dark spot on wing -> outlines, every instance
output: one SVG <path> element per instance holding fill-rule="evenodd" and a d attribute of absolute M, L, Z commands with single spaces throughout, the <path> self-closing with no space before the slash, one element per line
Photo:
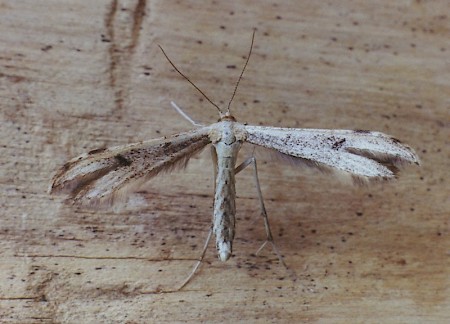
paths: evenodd
<path fill-rule="evenodd" d="M 98 148 L 100 149 L 95 149 L 88 152 L 89 155 L 96 154 L 102 152 L 106 150 L 106 148 Z"/>
<path fill-rule="evenodd" d="M 131 165 L 132 162 L 128 160 L 123 156 L 119 154 L 114 157 L 118 162 L 120 166 L 127 166 Z"/>
<path fill-rule="evenodd" d="M 391 139 L 394 143 L 398 144 L 401 143 L 399 144 L 403 143 L 399 140 L 393 137 L 391 137 Z"/>
<path fill-rule="evenodd" d="M 73 163 L 68 162 L 64 164 L 62 168 L 65 172 L 66 171 L 70 168 Z"/>
<path fill-rule="evenodd" d="M 353 131 L 356 133 L 369 133 L 372 131 L 368 130 L 365 130 L 357 129 Z"/>
<path fill-rule="evenodd" d="M 343 144 L 343 143 L 347 140 L 344 138 L 340 140 L 335 142 L 332 146 L 332 149 L 339 149 Z"/>

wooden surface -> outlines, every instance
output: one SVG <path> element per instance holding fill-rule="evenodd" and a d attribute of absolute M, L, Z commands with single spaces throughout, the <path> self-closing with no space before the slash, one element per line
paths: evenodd
<path fill-rule="evenodd" d="M 450 106 L 450 20 L 448 1 L 343 1 L 335 2 L 289 1 L 259 2 L 179 1 L 53 1 L 0 0 L 0 152 L 1 217 L 0 222 L 0 323 L 274 322 L 369 323 L 447 323 L 450 316 L 449 164 Z M 424 165 L 405 169 L 397 182 L 356 189 L 320 174 L 260 160 L 260 179 L 276 241 L 290 267 L 298 274 L 294 283 L 268 247 L 257 257 L 253 255 L 265 238 L 250 169 L 237 176 L 238 217 L 233 259 L 222 264 L 211 244 L 205 263 L 190 284 L 181 292 L 160 293 L 177 287 L 188 274 L 200 252 L 210 226 L 213 194 L 211 161 L 207 150 L 192 160 L 187 169 L 156 178 L 120 206 L 98 210 L 82 209 L 64 205 L 62 197 L 50 197 L 46 192 L 55 171 L 67 160 L 87 150 L 169 135 L 192 127 L 169 106 L 172 99 L 197 121 L 205 124 L 218 120 L 217 111 L 171 68 L 156 45 L 161 44 L 181 70 L 221 106 L 227 104 L 247 53 L 253 27 L 258 28 L 253 55 L 232 107 L 234 115 L 242 122 L 275 126 L 380 130 L 414 146 Z"/>

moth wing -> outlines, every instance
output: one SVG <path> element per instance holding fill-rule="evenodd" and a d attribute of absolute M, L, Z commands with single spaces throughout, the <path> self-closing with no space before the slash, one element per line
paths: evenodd
<path fill-rule="evenodd" d="M 406 163 L 414 163 L 419 164 L 419 159 L 413 149 L 390 136 L 379 132 L 352 130 L 300 129 L 254 126 L 244 126 L 248 134 L 246 141 L 253 144 L 277 151 L 284 158 L 294 163 L 300 163 L 318 168 L 325 171 L 339 171 L 345 175 L 349 175 L 355 182 L 364 182 L 368 180 L 387 179 L 395 177 L 399 167 Z"/>
<path fill-rule="evenodd" d="M 74 202 L 86 205 L 105 203 L 111 203 L 116 198 L 125 194 L 163 171 L 169 171 L 176 167 L 184 167 L 192 156 L 199 152 L 209 143 L 208 128 L 204 127 L 193 131 L 182 133 L 172 136 L 121 146 L 94 150 L 79 156 L 66 163 L 55 175 L 50 189 L 50 193 L 69 193 Z"/>

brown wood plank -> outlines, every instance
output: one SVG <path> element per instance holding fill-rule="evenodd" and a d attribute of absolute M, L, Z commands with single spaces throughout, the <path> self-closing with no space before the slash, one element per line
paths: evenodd
<path fill-rule="evenodd" d="M 449 31 L 448 1 L 342 1 L 338 4 L 312 1 L 234 2 L 120 1 L 5 1 L 0 2 L 0 191 L 0 323 L 58 323 L 231 322 L 323 322 L 444 323 L 450 316 L 449 212 L 450 208 L 448 179 L 450 124 Z M 292 127 L 371 129 L 388 133 L 416 148 L 424 165 L 406 168 L 397 182 L 356 189 L 320 174 L 260 160 L 260 179 L 276 241 L 290 267 L 296 271 L 299 279 L 293 283 L 268 247 L 257 258 L 253 255 L 265 238 L 250 170 L 238 175 L 238 224 L 233 258 L 225 263 L 219 261 L 211 244 L 206 262 L 191 283 L 182 292 L 158 293 L 178 286 L 188 274 L 200 252 L 210 226 L 213 194 L 212 168 L 208 150 L 192 160 L 187 169 L 159 177 L 134 194 L 125 205 L 95 210 L 65 206 L 60 198 L 46 194 L 53 174 L 66 160 L 88 150 L 168 135 L 192 128 L 169 106 L 172 99 L 201 124 L 218 120 L 217 112 L 171 68 L 156 45 L 161 44 L 176 64 L 215 101 L 223 106 L 228 102 L 247 53 L 253 27 L 258 28 L 254 52 L 232 108 L 239 121 L 253 124 Z"/>

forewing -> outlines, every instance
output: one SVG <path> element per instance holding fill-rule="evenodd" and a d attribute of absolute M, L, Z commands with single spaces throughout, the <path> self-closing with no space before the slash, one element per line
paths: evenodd
<path fill-rule="evenodd" d="M 185 166 L 190 158 L 204 148 L 210 141 L 208 135 L 208 129 L 204 127 L 193 131 L 162 138 L 121 146 L 90 151 L 66 163 L 56 174 L 50 189 L 51 193 L 70 193 L 72 199 L 76 202 L 87 205 L 107 202 L 111 203 L 114 199 L 135 188 L 144 182 L 155 176 L 162 171 L 167 171 L 178 166 Z"/>
<path fill-rule="evenodd" d="M 304 163 L 309 166 L 314 166 L 324 170 L 335 171 L 341 171 L 345 174 L 351 175 L 353 179 L 359 182 L 372 179 L 388 179 L 394 177 L 398 167 L 405 163 L 414 163 L 419 164 L 419 159 L 413 150 L 396 139 L 383 133 L 357 130 L 338 130 L 282 128 L 254 126 L 244 126 L 248 134 L 246 140 L 253 144 L 278 151 L 284 156 L 294 162 Z"/>

